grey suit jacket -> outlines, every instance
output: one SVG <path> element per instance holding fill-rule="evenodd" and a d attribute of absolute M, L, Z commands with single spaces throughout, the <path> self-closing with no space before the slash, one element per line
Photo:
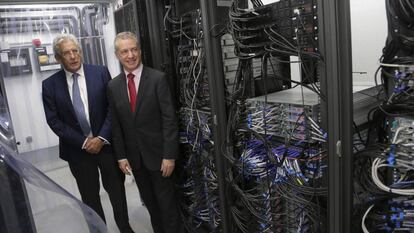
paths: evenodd
<path fill-rule="evenodd" d="M 168 84 L 167 75 L 164 73 L 144 66 L 141 77 L 136 100 L 136 110 L 134 115 L 131 110 L 128 96 L 126 76 L 123 72 L 109 82 L 107 92 L 112 118 L 112 142 L 115 153 L 118 160 L 124 158 L 128 159 L 133 169 L 137 169 L 144 165 L 148 169 L 153 171 L 160 170 L 162 159 L 177 159 L 178 155 L 178 126 L 175 108 L 173 102 L 172 93 Z"/>

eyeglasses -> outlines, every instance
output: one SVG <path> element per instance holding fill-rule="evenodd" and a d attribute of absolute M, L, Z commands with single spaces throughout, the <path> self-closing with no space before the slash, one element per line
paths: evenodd
<path fill-rule="evenodd" d="M 77 55 L 79 55 L 79 51 L 80 53 L 79 49 L 73 49 L 71 50 L 63 51 L 61 54 L 62 57 L 69 58 L 72 54 L 76 56 Z"/>
<path fill-rule="evenodd" d="M 123 49 L 118 51 L 118 54 L 119 52 L 120 56 L 124 56 L 123 57 L 128 55 L 129 53 L 130 52 L 134 54 L 134 55 L 138 54 L 139 50 L 139 48 L 137 47 L 133 47 L 135 48 L 127 49 Z"/>

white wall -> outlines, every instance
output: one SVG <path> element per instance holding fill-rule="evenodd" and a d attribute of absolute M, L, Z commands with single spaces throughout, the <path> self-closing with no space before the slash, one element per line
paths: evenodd
<path fill-rule="evenodd" d="M 382 54 L 382 50 L 385 44 L 387 33 L 387 23 L 385 7 L 385 0 L 350 0 L 351 4 L 352 47 L 353 71 L 356 72 L 368 72 L 364 74 L 353 73 L 353 79 L 354 85 L 367 85 L 374 84 L 374 76 L 375 72 L 378 67 L 378 60 Z"/>
<path fill-rule="evenodd" d="M 47 32 L 34 35 L 23 34 L 5 35 L 0 35 L 0 41 L 6 41 L 10 44 L 23 44 L 29 47 L 30 58 L 32 69 L 32 73 L 28 74 L 3 78 L 11 118 L 15 135 L 16 141 L 21 143 L 17 148 L 20 153 L 48 147 L 58 145 L 58 139 L 49 128 L 46 123 L 41 96 L 41 84 L 44 79 L 53 74 L 56 70 L 52 71 L 42 72 L 38 71 L 37 62 L 32 58 L 36 58 L 32 47 L 30 47 L 32 39 L 40 39 L 43 44 L 52 44 L 53 32 Z M 31 137 L 32 141 L 27 141 L 27 137 Z"/>

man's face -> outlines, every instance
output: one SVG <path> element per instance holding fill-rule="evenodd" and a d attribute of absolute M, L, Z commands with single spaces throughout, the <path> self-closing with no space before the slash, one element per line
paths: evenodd
<path fill-rule="evenodd" d="M 61 53 L 56 56 L 56 60 L 61 64 L 63 65 L 66 70 L 73 73 L 77 72 L 80 68 L 82 63 L 82 57 L 80 49 L 77 46 L 73 41 L 69 40 L 66 40 L 61 43 L 60 44 L 60 52 Z"/>
<path fill-rule="evenodd" d="M 131 72 L 136 69 L 137 69 L 141 62 L 141 51 L 139 47 L 138 46 L 136 41 L 132 39 L 118 39 L 116 43 L 117 48 L 116 55 L 118 59 L 121 63 L 124 68 L 127 72 Z"/>

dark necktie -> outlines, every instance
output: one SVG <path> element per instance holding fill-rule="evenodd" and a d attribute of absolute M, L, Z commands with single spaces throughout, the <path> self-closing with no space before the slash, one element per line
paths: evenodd
<path fill-rule="evenodd" d="M 75 73 L 72 76 L 73 80 L 72 93 L 73 104 L 78 121 L 85 136 L 88 136 L 91 130 L 90 125 L 86 117 L 85 110 L 83 102 L 81 98 L 80 91 L 78 83 L 78 80 L 79 74 Z"/>
<path fill-rule="evenodd" d="M 128 80 L 128 88 L 130 100 L 130 104 L 131 110 L 134 114 L 135 111 L 136 101 L 136 96 L 137 94 L 134 79 L 135 75 L 131 73 L 130 72 L 127 76 Z"/>

